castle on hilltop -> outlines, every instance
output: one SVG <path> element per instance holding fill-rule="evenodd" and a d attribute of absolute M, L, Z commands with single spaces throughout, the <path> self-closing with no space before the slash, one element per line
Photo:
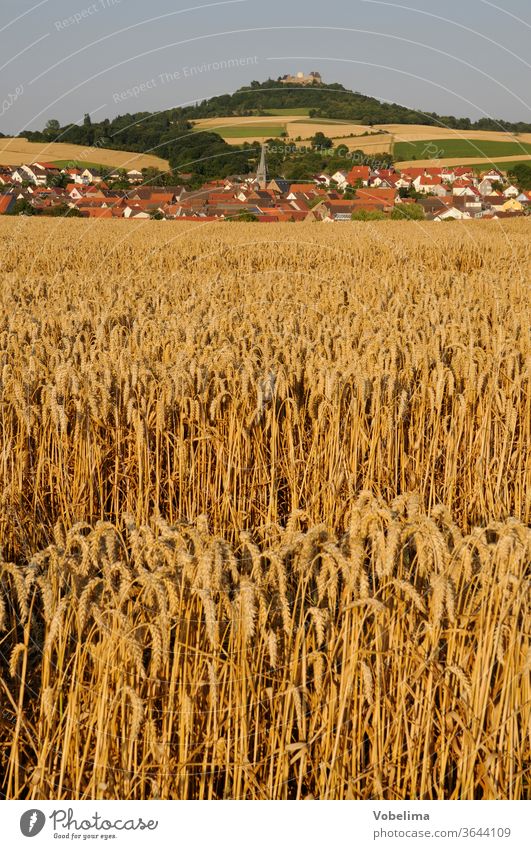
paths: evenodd
<path fill-rule="evenodd" d="M 301 85 L 310 85 L 314 83 L 322 84 L 322 78 L 319 72 L 315 71 L 311 71 L 307 76 L 303 72 L 299 72 L 295 75 L 285 75 L 279 78 L 279 81 L 285 84 L 294 85 L 292 84 Z"/>

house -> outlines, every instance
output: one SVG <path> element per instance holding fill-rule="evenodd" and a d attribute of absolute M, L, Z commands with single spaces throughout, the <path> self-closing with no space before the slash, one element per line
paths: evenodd
<path fill-rule="evenodd" d="M 123 213 L 123 217 L 129 219 L 129 218 L 140 219 L 151 219 L 151 213 L 137 204 L 129 204 L 125 206 Z"/>
<path fill-rule="evenodd" d="M 479 218 L 483 217 L 484 207 L 484 202 L 481 196 L 472 197 L 466 196 L 452 197 L 452 206 L 461 211 L 469 213 L 471 217 Z"/>
<path fill-rule="evenodd" d="M 409 189 L 412 183 L 411 179 L 401 174 L 396 181 L 394 186 L 397 190 L 402 189 Z"/>
<path fill-rule="evenodd" d="M 520 189 L 513 185 L 509 185 L 503 192 L 503 195 L 507 198 L 517 198 L 520 193 Z"/>
<path fill-rule="evenodd" d="M 103 181 L 104 175 L 94 169 L 90 168 L 83 169 L 81 176 L 84 183 L 98 183 Z"/>
<path fill-rule="evenodd" d="M 296 200 L 298 195 L 303 195 L 307 198 L 318 197 L 320 196 L 327 197 L 327 193 L 323 189 L 319 189 L 314 183 L 292 183 L 290 187 L 289 192 L 286 196 L 286 200 Z"/>
<path fill-rule="evenodd" d="M 370 174 L 370 166 L 354 166 L 348 173 L 346 179 L 348 184 L 351 186 L 361 185 L 367 187 L 369 186 Z"/>
<path fill-rule="evenodd" d="M 451 184 L 458 178 L 454 170 L 448 168 L 444 168 L 441 173 L 441 178 L 444 183 L 448 183 Z"/>
<path fill-rule="evenodd" d="M 111 219 L 117 217 L 112 209 L 108 208 L 92 207 L 82 208 L 81 207 L 80 212 L 83 217 L 99 219 Z"/>
<path fill-rule="evenodd" d="M 348 177 L 347 172 L 339 170 L 332 175 L 330 179 L 334 182 L 341 188 L 345 188 L 348 184 Z"/>
<path fill-rule="evenodd" d="M 143 179 L 142 172 L 135 169 L 133 169 L 127 172 L 126 177 L 129 183 L 141 183 Z"/>
<path fill-rule="evenodd" d="M 73 183 L 69 183 L 66 187 L 66 191 L 69 197 L 75 200 L 80 200 L 85 196 L 85 192 L 81 190 L 79 186 Z"/>
<path fill-rule="evenodd" d="M 304 195 L 297 195 L 296 199 L 294 199 L 289 201 L 290 205 L 295 211 L 307 213 L 310 209 L 310 205 L 308 201 Z"/>
<path fill-rule="evenodd" d="M 445 210 L 438 212 L 434 214 L 431 220 L 436 221 L 459 220 L 463 220 L 470 219 L 471 217 L 470 213 L 466 211 L 457 209 L 456 207 L 450 207 Z"/>
<path fill-rule="evenodd" d="M 369 183 L 371 187 L 393 188 L 397 188 L 397 183 L 400 179 L 400 174 L 392 169 L 380 169 L 371 175 Z"/>
<path fill-rule="evenodd" d="M 281 179 L 282 178 L 277 178 L 270 181 L 267 186 L 267 190 L 279 194 L 283 195 L 288 193 L 290 189 L 291 183 L 289 180 Z"/>
<path fill-rule="evenodd" d="M 421 194 L 433 194 L 441 197 L 446 196 L 447 190 L 442 181 L 441 176 L 421 175 L 413 180 L 413 185 L 417 192 Z"/>
<path fill-rule="evenodd" d="M 440 183 L 442 180 L 442 174 L 444 170 L 443 168 L 435 167 L 411 167 L 401 170 L 401 176 L 410 180 L 410 182 L 415 182 L 420 177 L 427 177 L 438 178 Z"/>
<path fill-rule="evenodd" d="M 27 173 L 22 170 L 22 168 L 18 168 L 13 170 L 11 174 L 11 178 L 13 183 L 21 184 L 24 182 L 29 182 L 29 178 Z"/>
<path fill-rule="evenodd" d="M 512 197 L 507 199 L 501 207 L 502 212 L 523 212 L 524 206 L 516 198 Z"/>
<path fill-rule="evenodd" d="M 477 187 L 480 195 L 484 197 L 492 194 L 493 190 L 493 184 L 491 180 L 484 178 L 479 183 Z"/>
<path fill-rule="evenodd" d="M 383 211 L 391 211 L 395 204 L 397 196 L 396 190 L 392 188 L 374 188 L 357 188 L 355 194 L 354 201 L 364 202 L 370 205 L 379 205 Z"/>
<path fill-rule="evenodd" d="M 470 180 L 460 179 L 456 179 L 453 184 L 452 189 L 452 194 L 457 197 L 467 196 L 471 197 L 475 197 L 480 195 L 479 189 L 476 188 Z"/>
<path fill-rule="evenodd" d="M 491 211 L 491 214 L 484 216 L 493 220 L 504 219 L 512 219 L 518 217 L 520 217 L 525 213 L 511 210 L 505 211 L 499 210 Z"/>
<path fill-rule="evenodd" d="M 503 184 L 504 180 L 503 176 L 502 176 L 501 172 L 496 169 L 491 169 L 481 175 L 481 179 L 486 179 L 493 183 L 499 183 Z"/>
<path fill-rule="evenodd" d="M 498 211 L 502 212 L 523 213 L 525 206 L 526 205 L 514 198 L 506 198 L 503 196 L 485 198 L 485 203 L 488 210 L 498 212 Z"/>
<path fill-rule="evenodd" d="M 439 197 L 433 196 L 419 199 L 418 202 L 424 210 L 426 216 L 429 217 L 444 211 L 453 206 L 453 200 L 452 196 L 448 196 L 444 199 Z"/>
<path fill-rule="evenodd" d="M 456 179 L 467 179 L 474 180 L 474 172 L 472 168 L 465 166 L 457 166 L 453 168 L 453 171 Z"/>
<path fill-rule="evenodd" d="M 88 184 L 88 181 L 84 181 L 82 177 L 82 173 L 81 169 L 77 168 L 66 168 L 62 169 L 61 173 L 65 176 L 72 182 L 79 185 Z"/>
<path fill-rule="evenodd" d="M 49 177 L 61 174 L 58 169 L 52 167 L 48 168 L 42 163 L 34 163 L 31 165 L 22 165 L 19 170 L 25 175 L 24 179 L 27 181 L 40 186 L 46 186 Z"/>
<path fill-rule="evenodd" d="M 335 200 L 324 199 L 309 211 L 313 214 L 308 213 L 307 220 L 322 220 L 326 219 L 335 220 L 337 215 L 346 215 L 351 216 L 355 208 L 353 201 Z"/>
<path fill-rule="evenodd" d="M 266 189 L 255 189 L 248 194 L 247 200 L 254 202 L 258 202 L 262 207 L 273 207 L 277 205 L 277 199 L 275 193 Z M 213 195 L 209 195 L 209 201 L 211 196 Z"/>

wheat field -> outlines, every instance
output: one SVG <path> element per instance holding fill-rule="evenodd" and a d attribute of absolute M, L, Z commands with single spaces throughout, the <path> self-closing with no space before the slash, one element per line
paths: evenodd
<path fill-rule="evenodd" d="M 284 225 L 55 221 L 0 219 L 2 266 L 0 348 L 0 793 L 8 799 L 528 799 L 531 773 L 530 519 L 531 431 L 528 220 L 437 225 L 398 222 Z"/>
<path fill-rule="evenodd" d="M 44 162 L 49 163 L 70 161 L 74 163 L 97 164 L 111 168 L 124 168 L 128 170 L 147 168 L 156 168 L 163 171 L 169 170 L 169 162 L 155 155 L 142 153 L 117 150 L 95 146 L 86 146 L 60 142 L 31 142 L 24 138 L 0 138 L 0 164 L 16 166 L 24 164 L 32 164 L 36 162 Z"/>

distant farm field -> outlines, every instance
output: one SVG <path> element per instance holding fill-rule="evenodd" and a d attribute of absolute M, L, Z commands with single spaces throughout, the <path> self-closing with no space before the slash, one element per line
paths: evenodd
<path fill-rule="evenodd" d="M 263 125 L 257 124 L 237 126 L 225 126 L 221 124 L 218 126 L 209 127 L 208 132 L 216 132 L 225 139 L 238 139 L 247 138 L 251 135 L 255 138 L 260 138 L 279 137 L 285 130 L 285 125 L 275 124 L 269 124 Z M 204 132 L 207 128 L 203 127 L 196 127 L 193 132 Z"/>
<path fill-rule="evenodd" d="M 88 168 L 100 171 L 107 169 L 110 167 L 100 162 L 95 162 L 79 160 L 72 160 L 66 159 L 64 160 L 54 160 L 50 163 L 61 169 L 66 168 L 75 168 L 84 169 Z"/>
<path fill-rule="evenodd" d="M 515 134 L 503 131 L 465 130 L 448 129 L 442 126 L 414 125 L 406 124 L 383 124 L 374 126 L 375 129 L 381 128 L 395 136 L 396 141 L 408 141 L 442 139 L 479 139 L 502 142 L 519 141 L 524 143 L 531 142 L 531 133 Z"/>
<path fill-rule="evenodd" d="M 487 158 L 479 159 L 477 157 L 461 157 L 445 159 L 440 161 L 446 167 L 461 165 L 470 166 L 475 170 L 484 172 L 492 168 L 496 168 L 505 172 L 520 164 L 531 165 L 531 155 L 525 159 L 518 156 L 510 156 L 500 159 L 494 161 Z M 396 168 L 423 167 L 432 167 L 439 162 L 435 159 L 431 158 L 429 159 L 424 159 L 406 160 L 395 162 Z"/>
<path fill-rule="evenodd" d="M 294 108 L 286 108 L 270 109 L 264 110 L 268 116 L 283 116 L 287 117 L 294 116 L 307 116 L 310 111 L 310 107 L 296 107 Z"/>
<path fill-rule="evenodd" d="M 302 123 L 307 124 L 318 124 L 326 126 L 343 125 L 347 124 L 344 120 L 338 119 L 328 119 L 322 118 L 316 117 L 318 118 L 308 118 L 305 120 L 295 120 L 291 123 L 296 124 Z M 353 124 L 351 125 L 348 126 L 352 126 L 357 129 L 360 125 Z"/>
<path fill-rule="evenodd" d="M 396 160 L 400 161 L 418 159 L 422 160 L 428 158 L 438 159 L 459 158 L 469 158 L 473 157 L 491 159 L 498 157 L 525 155 L 531 155 L 531 143 L 512 141 L 496 141 L 480 139 L 457 138 L 449 139 L 440 139 L 434 138 L 410 141 L 399 141 L 394 144 L 393 152 Z"/>
<path fill-rule="evenodd" d="M 1 216 L 0 225 L 1 390 L 0 395 L 0 796 L 16 800 L 178 799 L 201 800 L 380 800 L 405 807 L 404 800 L 526 800 L 531 789 L 531 617 L 529 603 L 531 548 L 529 221 L 466 222 L 450 227 L 429 223 L 261 224 L 49 220 Z"/>
<path fill-rule="evenodd" d="M 359 136 L 371 130 L 368 126 L 349 122 L 323 119 L 305 119 L 302 112 L 295 110 L 272 110 L 269 116 L 232 116 L 225 118 L 200 119 L 194 122 L 194 131 L 208 130 L 217 133 L 229 143 L 241 144 L 271 137 L 278 137 L 285 131 L 290 139 L 300 138 L 305 142 L 319 132 L 333 138 L 336 144 L 342 143 L 345 137 Z M 385 146 L 388 150 L 391 136 L 377 136 L 380 147 Z M 363 137 L 363 143 L 371 144 L 371 137 Z M 279 116 L 285 120 L 279 122 Z"/>
<path fill-rule="evenodd" d="M 51 162 L 71 162 L 82 163 L 97 162 L 105 167 L 122 168 L 129 170 L 153 167 L 162 170 L 168 170 L 169 166 L 167 161 L 154 155 L 93 147 L 86 147 L 64 143 L 50 143 L 30 142 L 22 138 L 0 138 L 0 165 L 14 165 L 31 164 L 36 161 Z"/>

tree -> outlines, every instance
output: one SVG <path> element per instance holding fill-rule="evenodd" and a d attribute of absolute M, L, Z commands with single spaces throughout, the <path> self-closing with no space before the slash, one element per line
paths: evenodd
<path fill-rule="evenodd" d="M 403 187 L 399 189 L 399 196 L 401 199 L 408 198 L 416 199 L 421 196 L 419 192 L 418 193 L 413 184 L 408 187 Z"/>
<path fill-rule="evenodd" d="M 531 166 L 522 163 L 515 166 L 509 171 L 509 175 L 512 182 L 516 183 L 522 191 L 527 191 L 531 190 Z"/>
<path fill-rule="evenodd" d="M 329 149 L 333 147 L 333 140 L 325 136 L 323 132 L 318 132 L 311 138 L 312 147 L 319 149 Z"/>
<path fill-rule="evenodd" d="M 9 212 L 10 215 L 35 215 L 35 208 L 25 199 L 18 199 Z"/>
<path fill-rule="evenodd" d="M 351 216 L 351 221 L 370 221 L 385 220 L 386 216 L 382 211 L 378 210 L 371 210 L 361 209 L 353 212 Z"/>
<path fill-rule="evenodd" d="M 83 122 L 84 126 L 88 126 L 88 127 L 92 126 L 91 118 L 89 113 L 85 113 Z"/>
<path fill-rule="evenodd" d="M 55 119 L 50 119 L 47 123 L 44 131 L 44 135 L 47 140 L 51 139 L 55 139 L 60 132 L 61 128 L 59 121 Z"/>
<path fill-rule="evenodd" d="M 53 206 L 47 209 L 43 210 L 43 215 L 53 217 L 71 217 L 78 218 L 83 216 L 77 207 L 69 207 L 67 203 L 62 203 Z"/>
<path fill-rule="evenodd" d="M 250 212 L 242 212 L 237 215 L 228 217 L 224 220 L 228 221 L 249 222 L 254 222 L 258 221 L 258 217 L 254 214 Z"/>
<path fill-rule="evenodd" d="M 395 206 L 390 217 L 394 220 L 421 220 L 425 218 L 425 213 L 423 207 L 417 203 L 411 204 L 400 204 Z"/>

